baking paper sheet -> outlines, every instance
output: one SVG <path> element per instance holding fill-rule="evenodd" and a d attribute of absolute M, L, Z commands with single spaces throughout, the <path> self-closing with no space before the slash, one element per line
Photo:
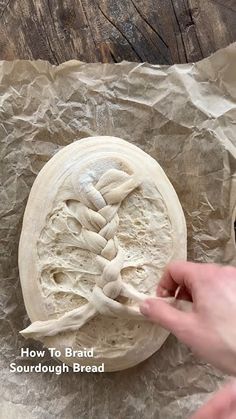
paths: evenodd
<path fill-rule="evenodd" d="M 1 370 L 0 418 L 28 419 L 79 418 L 115 418 L 183 419 L 196 410 L 211 393 L 222 384 L 224 377 L 217 371 L 193 357 L 185 346 L 179 344 L 172 335 L 158 352 L 142 364 L 129 370 L 115 373 L 87 374 L 66 373 L 62 375 L 37 373 L 21 374 L 11 373 L 8 368 L 11 362 L 27 365 L 38 363 L 39 359 L 20 360 L 20 347 L 41 348 L 40 343 L 25 340 L 17 333 L 29 324 L 23 302 L 17 267 L 17 253 L 23 215 L 31 186 L 38 172 L 49 159 L 61 148 L 75 140 L 92 135 L 115 135 L 136 144 L 156 159 L 161 165 L 176 189 L 186 216 L 188 231 L 188 258 L 195 261 L 224 263 L 236 265 L 236 251 L 233 227 L 236 203 L 236 43 L 232 45 L 195 64 L 164 66 L 124 62 L 117 64 L 88 64 L 77 61 L 70 61 L 55 67 L 44 61 L 26 61 L 0 62 L 0 217 L 1 268 L 0 285 L 0 313 L 1 317 L 0 334 Z M 48 356 L 42 363 L 53 365 L 58 364 Z"/>

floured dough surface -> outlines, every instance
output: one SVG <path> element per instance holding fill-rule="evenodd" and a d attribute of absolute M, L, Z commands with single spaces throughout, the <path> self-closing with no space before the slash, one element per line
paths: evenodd
<path fill-rule="evenodd" d="M 95 359 L 85 358 L 79 361 L 86 365 L 104 362 L 107 372 L 127 368 L 140 362 L 148 357 L 162 345 L 168 335 L 167 331 L 145 320 L 138 311 L 138 303 L 147 296 L 154 296 L 157 283 L 161 276 L 166 265 L 171 259 L 186 259 L 186 228 L 183 213 L 176 194 L 160 166 L 148 155 L 136 147 L 120 139 L 112 137 L 91 137 L 72 144 L 55 155 L 45 166 L 38 176 L 32 189 L 25 213 L 19 251 L 20 275 L 25 303 L 29 316 L 33 324 L 28 328 L 28 336 L 41 340 L 45 345 L 62 350 L 69 346 L 76 350 L 94 348 Z M 93 224 L 91 228 L 83 225 L 84 209 L 88 205 L 92 210 L 104 214 L 104 210 L 96 209 L 88 200 L 88 190 L 86 185 L 90 182 L 92 186 L 102 184 L 101 190 L 107 198 L 105 204 L 116 213 L 112 218 L 110 232 L 103 232 Z M 93 314 L 76 330 L 76 319 L 73 317 L 73 330 L 70 326 L 70 320 L 61 328 L 57 325 L 55 330 L 55 320 L 81 307 L 91 309 Z M 106 288 L 107 277 L 101 282 L 105 264 L 109 265 L 120 251 L 123 256 L 115 282 L 110 282 L 112 288 Z M 96 236 L 91 233 L 100 231 L 107 241 L 106 249 L 112 245 L 115 249 L 104 253 L 104 245 L 101 241 L 103 251 L 95 249 Z M 111 189 L 119 194 L 123 184 L 131 183 L 130 192 L 126 192 L 117 205 L 117 194 L 111 196 L 108 183 L 114 174 L 114 180 Z M 60 358 L 70 365 L 79 359 L 67 359 Z M 95 300 L 101 291 L 101 309 Z M 108 299 L 108 309 L 103 303 L 103 292 Z M 94 288 L 97 283 L 99 293 L 93 296 Z M 89 234 L 82 240 L 84 227 Z M 112 305 L 115 301 L 119 303 L 114 309 Z"/>

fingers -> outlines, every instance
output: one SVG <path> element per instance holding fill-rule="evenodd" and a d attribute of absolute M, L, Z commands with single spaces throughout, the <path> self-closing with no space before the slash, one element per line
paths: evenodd
<path fill-rule="evenodd" d="M 140 306 L 140 312 L 144 315 L 150 320 L 157 323 L 161 326 L 173 333 L 176 336 L 185 343 L 189 344 L 188 343 L 191 332 L 194 328 L 194 322 L 192 313 L 186 313 L 175 308 L 168 303 L 162 300 L 155 298 L 149 298 L 143 302 Z"/>
<path fill-rule="evenodd" d="M 176 290 L 180 285 L 182 288 L 182 290 L 186 289 L 187 293 L 191 295 L 193 291 L 194 284 L 201 272 L 202 265 L 196 263 L 181 261 L 171 262 L 167 267 L 158 285 L 157 290 L 157 295 L 161 297 L 173 296 Z"/>
<path fill-rule="evenodd" d="M 201 408 L 190 418 L 192 419 L 221 419 L 225 418 L 230 419 L 236 417 L 236 383 L 235 381 L 228 384 L 220 390 Z"/>

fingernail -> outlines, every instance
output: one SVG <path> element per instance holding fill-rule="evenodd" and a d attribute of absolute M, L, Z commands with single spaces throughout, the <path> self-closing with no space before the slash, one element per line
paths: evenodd
<path fill-rule="evenodd" d="M 158 288 L 157 291 L 157 295 L 160 297 L 167 297 L 168 293 L 168 291 L 162 288 Z"/>
<path fill-rule="evenodd" d="M 161 297 L 165 297 L 169 296 L 169 294 L 168 290 L 167 290 L 163 288 L 158 288 L 157 291 L 157 295 Z"/>
<path fill-rule="evenodd" d="M 149 316 L 150 312 L 150 307 L 148 302 L 143 302 L 140 306 L 140 312 L 145 316 Z"/>

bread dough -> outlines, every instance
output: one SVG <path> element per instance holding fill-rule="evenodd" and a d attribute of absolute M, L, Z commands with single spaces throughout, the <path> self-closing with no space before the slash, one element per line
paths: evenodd
<path fill-rule="evenodd" d="M 139 311 L 138 304 L 148 296 L 155 295 L 156 284 L 168 262 L 173 259 L 186 259 L 186 225 L 182 209 L 177 196 L 167 177 L 156 161 L 140 149 L 118 137 L 87 137 L 62 149 L 46 164 L 37 177 L 31 191 L 25 212 L 19 248 L 19 269 L 25 305 L 32 324 L 20 333 L 25 337 L 31 337 L 42 341 L 46 346 L 58 348 L 63 355 L 65 347 L 71 347 L 75 350 L 94 348 L 94 358 L 79 360 L 83 365 L 99 365 L 104 362 L 106 371 L 120 370 L 137 364 L 155 352 L 167 338 L 168 332 L 146 320 Z M 69 366 L 79 359 L 60 357 Z"/>

